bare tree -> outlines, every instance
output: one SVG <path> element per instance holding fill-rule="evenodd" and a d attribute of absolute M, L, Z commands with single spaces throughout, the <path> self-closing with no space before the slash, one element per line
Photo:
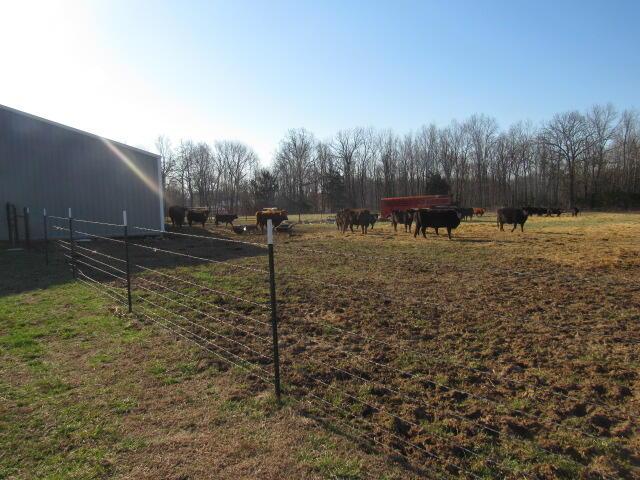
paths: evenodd
<path fill-rule="evenodd" d="M 161 160 L 161 174 L 162 188 L 166 189 L 167 180 L 173 173 L 176 167 L 176 161 L 170 139 L 164 135 L 159 135 L 155 143 L 156 148 Z"/>
<path fill-rule="evenodd" d="M 544 127 L 542 139 L 544 143 L 554 150 L 565 162 L 568 175 L 569 187 L 569 201 L 571 206 L 575 205 L 576 195 L 576 169 L 579 162 L 591 146 L 592 140 L 585 117 L 579 111 L 571 111 L 560 114 L 556 114 L 550 122 Z"/>

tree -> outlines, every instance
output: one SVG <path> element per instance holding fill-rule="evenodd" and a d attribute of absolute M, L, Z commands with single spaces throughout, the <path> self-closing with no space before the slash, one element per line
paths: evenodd
<path fill-rule="evenodd" d="M 576 198 L 575 192 L 576 180 L 576 171 L 577 165 L 590 147 L 592 142 L 592 137 L 590 133 L 584 116 L 576 110 L 555 115 L 551 121 L 543 129 L 542 141 L 558 154 L 565 161 L 569 182 L 569 198 L 570 206 L 574 206 Z"/>
<path fill-rule="evenodd" d="M 167 180 L 174 171 L 176 167 L 176 161 L 169 138 L 164 135 L 159 135 L 156 141 L 155 145 L 161 160 L 161 181 L 163 190 L 166 189 Z"/>
<path fill-rule="evenodd" d="M 307 211 L 310 206 L 308 195 L 308 190 L 314 183 L 313 174 L 315 173 L 313 164 L 316 142 L 312 134 L 304 129 L 291 129 L 281 142 L 275 158 L 274 166 L 280 187 L 288 208 L 293 207 L 299 214 L 303 211 Z"/>
<path fill-rule="evenodd" d="M 267 169 L 260 169 L 256 170 L 254 177 L 250 182 L 249 187 L 251 197 L 253 201 L 254 209 L 259 210 L 266 207 L 271 207 L 275 205 L 275 200 L 278 189 L 277 180 L 274 174 L 273 174 Z"/>

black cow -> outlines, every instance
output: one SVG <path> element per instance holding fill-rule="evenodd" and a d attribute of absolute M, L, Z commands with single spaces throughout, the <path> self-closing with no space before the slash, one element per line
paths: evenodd
<path fill-rule="evenodd" d="M 439 235 L 438 228 L 446 228 L 449 239 L 451 239 L 451 231 L 459 226 L 462 214 L 458 211 L 453 209 L 419 209 L 413 215 L 416 226 L 414 234 L 414 239 L 420 230 L 422 234 L 426 239 L 426 228 L 434 228 L 437 235 Z"/>
<path fill-rule="evenodd" d="M 474 215 L 474 210 L 473 208 L 460 207 L 455 209 L 461 214 L 461 219 L 466 220 L 470 220 Z"/>
<path fill-rule="evenodd" d="M 379 217 L 379 214 L 377 213 L 372 213 L 374 214 L 370 214 L 370 227 L 372 230 Z"/>
<path fill-rule="evenodd" d="M 559 208 L 551 208 L 547 209 L 547 216 L 556 215 L 558 218 L 563 212 L 563 210 Z"/>
<path fill-rule="evenodd" d="M 571 210 L 572 216 L 578 216 L 580 212 L 580 211 L 577 207 L 573 207 Z"/>
<path fill-rule="evenodd" d="M 234 214 L 216 214 L 214 218 L 215 218 L 215 224 L 216 226 L 222 223 L 233 226 L 233 221 L 238 218 L 238 216 Z"/>
<path fill-rule="evenodd" d="M 411 210 L 392 210 L 391 221 L 395 232 L 397 232 L 397 225 L 400 224 L 405 226 L 405 232 L 410 232 L 413 221 L 414 211 L 410 209 Z"/>
<path fill-rule="evenodd" d="M 184 219 L 186 211 L 185 207 L 179 206 L 169 206 L 169 216 L 171 219 L 173 226 L 181 227 L 184 223 Z"/>
<path fill-rule="evenodd" d="M 187 210 L 187 220 L 190 227 L 194 222 L 201 223 L 203 228 L 204 228 L 209 215 L 209 210 Z"/>
<path fill-rule="evenodd" d="M 521 231 L 523 231 L 523 227 L 528 217 L 529 213 L 525 208 L 518 208 L 509 207 L 498 209 L 497 214 L 497 224 L 500 230 L 504 231 L 503 224 L 513 224 L 512 232 L 516 229 L 517 225 L 521 225 Z"/>

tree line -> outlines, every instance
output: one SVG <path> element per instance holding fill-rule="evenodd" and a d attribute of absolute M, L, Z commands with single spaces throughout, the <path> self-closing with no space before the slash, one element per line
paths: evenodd
<path fill-rule="evenodd" d="M 612 104 L 594 106 L 585 112 L 571 111 L 560 113 L 538 126 L 520 121 L 501 131 L 495 118 L 478 113 L 461 122 L 453 121 L 443 128 L 431 123 L 401 136 L 387 129 L 359 128 L 340 130 L 332 138 L 320 140 L 304 128 L 289 130 L 281 141 L 269 167 L 261 166 L 256 154 L 249 146 L 237 141 L 219 141 L 211 144 L 186 140 L 175 146 L 164 136 L 159 137 L 156 146 L 162 158 L 162 179 L 167 203 L 189 206 L 208 206 L 212 211 L 246 214 L 264 207 L 278 206 L 294 213 L 317 212 L 333 212 L 345 207 L 359 207 L 377 210 L 382 197 L 430 194 L 450 194 L 457 205 L 485 207 L 525 205 L 594 208 L 640 208 L 640 118 L 636 110 L 616 111 Z"/>

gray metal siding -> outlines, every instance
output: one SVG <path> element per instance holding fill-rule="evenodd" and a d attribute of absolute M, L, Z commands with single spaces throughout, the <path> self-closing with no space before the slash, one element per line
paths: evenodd
<path fill-rule="evenodd" d="M 122 211 L 127 210 L 130 225 L 135 225 L 155 229 L 163 229 L 162 208 L 162 196 L 158 156 L 144 151 L 40 119 L 0 106 L 0 240 L 8 240 L 5 203 L 15 203 L 20 213 L 25 206 L 30 208 L 32 238 L 38 239 L 43 237 L 42 218 L 43 207 L 49 215 L 66 216 L 68 208 L 72 208 L 73 218 L 102 221 L 112 223 L 122 223 Z M 100 235 L 120 235 L 121 229 L 78 224 L 78 228 L 87 226 L 84 231 Z M 149 182 L 144 181 L 104 143 L 106 141 L 121 152 Z M 131 234 L 139 234 L 144 232 L 133 230 Z M 58 235 L 69 235 L 59 231 Z"/>

